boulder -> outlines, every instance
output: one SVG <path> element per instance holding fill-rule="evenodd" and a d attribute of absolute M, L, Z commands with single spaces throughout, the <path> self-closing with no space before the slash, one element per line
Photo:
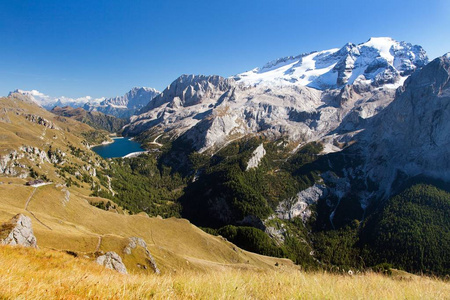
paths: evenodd
<path fill-rule="evenodd" d="M 31 219 L 23 214 L 17 214 L 8 222 L 2 224 L 0 228 L 0 244 L 5 245 L 18 245 L 37 248 L 37 241 L 34 235 L 32 227 Z"/>
<path fill-rule="evenodd" d="M 123 274 L 127 274 L 127 270 L 125 266 L 122 261 L 122 259 L 117 253 L 110 251 L 112 252 L 108 252 L 103 255 L 99 256 L 96 261 L 98 264 L 103 266 L 106 268 L 111 269 Z"/>

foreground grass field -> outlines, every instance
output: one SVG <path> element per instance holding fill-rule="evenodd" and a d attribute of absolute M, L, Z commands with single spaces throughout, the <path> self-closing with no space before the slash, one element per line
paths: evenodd
<path fill-rule="evenodd" d="M 389 277 L 373 273 L 351 276 L 322 273 L 306 273 L 292 270 L 259 272 L 250 270 L 227 269 L 204 272 L 187 271 L 159 276 L 138 274 L 123 275 L 106 269 L 82 258 L 75 258 L 67 254 L 55 251 L 29 249 L 18 247 L 0 246 L 0 298 L 5 299 L 143 299 L 151 298 L 160 299 L 362 299 L 450 299 L 450 284 L 440 280 L 416 276 Z"/>

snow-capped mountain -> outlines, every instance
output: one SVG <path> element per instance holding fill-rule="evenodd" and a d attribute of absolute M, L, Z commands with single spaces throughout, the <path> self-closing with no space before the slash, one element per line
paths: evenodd
<path fill-rule="evenodd" d="M 126 118 L 130 117 L 140 109 L 144 107 L 155 97 L 161 93 L 154 88 L 142 87 L 135 87 L 132 89 L 123 96 L 119 96 L 111 98 L 106 99 L 98 103 L 86 103 L 84 108 L 89 111 L 98 111 L 106 114 L 113 115 L 117 117 Z"/>
<path fill-rule="evenodd" d="M 395 87 L 400 86 L 406 78 L 417 68 L 427 63 L 427 56 L 422 47 L 403 42 L 398 42 L 390 38 L 372 38 L 366 42 L 357 45 L 348 42 L 344 47 L 283 58 L 269 63 L 262 67 L 236 75 L 235 80 L 246 85 L 267 85 L 271 86 L 292 85 L 301 85 L 323 90 L 333 88 L 340 88 L 346 84 L 363 83 L 377 85 L 391 84 Z"/>
<path fill-rule="evenodd" d="M 232 77 L 183 75 L 176 80 L 165 90 L 141 110 L 141 115 L 131 117 L 131 122 L 125 129 L 125 134 L 136 135 L 148 130 L 148 135 L 166 135 L 173 139 L 181 136 L 190 141 L 195 149 L 200 152 L 217 149 L 231 141 L 245 136 L 258 134 L 273 138 L 284 136 L 299 144 L 315 140 L 324 140 L 327 152 L 340 150 L 335 144 L 345 143 L 365 122 L 369 118 L 375 115 L 388 105 L 394 98 L 396 90 L 412 72 L 427 64 L 428 59 L 423 48 L 403 42 L 397 42 L 389 38 L 372 38 L 367 42 L 359 45 L 347 44 L 340 49 L 335 49 L 279 60 L 264 67 Z"/>
<path fill-rule="evenodd" d="M 70 106 L 75 108 L 84 106 L 87 103 L 99 103 L 106 98 L 93 98 L 90 96 L 81 97 L 76 99 L 63 96 L 59 97 L 55 97 L 47 95 L 36 90 L 27 91 L 18 89 L 17 90 L 10 92 L 10 96 L 13 93 L 18 93 L 26 96 L 39 105 L 44 108 L 48 110 L 52 109 L 56 106 Z"/>

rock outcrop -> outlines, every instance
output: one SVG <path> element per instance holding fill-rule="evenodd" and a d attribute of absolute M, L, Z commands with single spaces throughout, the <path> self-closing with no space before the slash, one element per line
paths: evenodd
<path fill-rule="evenodd" d="M 299 192 L 296 196 L 285 200 L 280 202 L 275 211 L 278 218 L 290 220 L 296 217 L 300 216 L 305 223 L 311 215 L 311 211 L 309 208 L 310 205 L 318 202 L 320 198 L 326 196 L 327 192 L 327 186 L 316 184 L 304 190 Z"/>
<path fill-rule="evenodd" d="M 37 241 L 34 235 L 32 227 L 31 219 L 23 214 L 17 214 L 8 222 L 2 224 L 0 228 L 0 244 L 5 245 L 18 245 L 28 247 L 32 247 L 37 248 Z"/>
<path fill-rule="evenodd" d="M 52 129 L 58 129 L 54 123 L 40 116 L 32 114 L 25 114 L 25 118 L 29 121 L 36 124 L 41 125 L 47 128 Z"/>
<path fill-rule="evenodd" d="M 18 151 L 16 150 L 12 150 L 5 155 L 0 155 L 0 174 L 11 176 L 17 176 L 21 178 L 25 178 L 29 176 L 29 162 L 41 164 L 48 163 L 63 165 L 66 161 L 67 157 L 67 153 L 64 152 L 59 149 L 50 147 L 48 151 L 45 151 L 37 147 L 29 146 L 24 145 L 19 147 Z"/>
<path fill-rule="evenodd" d="M 98 257 L 97 256 L 96 262 L 100 265 L 104 266 L 106 268 L 111 269 L 123 274 L 127 274 L 128 273 L 126 268 L 122 261 L 122 258 L 116 253 L 112 251 L 110 252 L 105 253 L 105 254 Z"/>
<path fill-rule="evenodd" d="M 251 169 L 256 168 L 258 167 L 262 159 L 265 155 L 266 154 L 266 150 L 264 148 L 263 144 L 259 144 L 261 145 L 257 147 L 252 154 L 252 156 L 248 162 L 247 165 L 246 169 L 247 171 Z"/>
<path fill-rule="evenodd" d="M 135 237 L 131 237 L 129 240 L 129 244 L 124 248 L 123 252 L 128 255 L 131 255 L 133 250 L 138 247 L 142 247 L 146 254 L 146 261 L 150 266 L 156 274 L 160 274 L 160 270 L 157 266 L 156 262 L 147 247 L 147 245 L 145 241 L 141 238 Z"/>

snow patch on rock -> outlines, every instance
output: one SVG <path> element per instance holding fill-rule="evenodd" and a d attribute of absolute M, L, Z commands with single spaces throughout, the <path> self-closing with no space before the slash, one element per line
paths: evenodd
<path fill-rule="evenodd" d="M 427 58 L 424 50 L 419 46 L 403 42 L 399 42 L 387 37 L 375 37 L 362 44 L 357 45 L 350 43 L 338 48 L 283 58 L 270 63 L 261 68 L 257 68 L 234 76 L 237 82 L 248 86 L 265 85 L 275 86 L 296 85 L 308 86 L 322 90 L 333 88 L 340 88 L 347 84 L 392 84 L 392 88 L 398 87 L 402 82 L 402 78 L 412 73 L 417 67 L 421 67 L 427 63 Z"/>

